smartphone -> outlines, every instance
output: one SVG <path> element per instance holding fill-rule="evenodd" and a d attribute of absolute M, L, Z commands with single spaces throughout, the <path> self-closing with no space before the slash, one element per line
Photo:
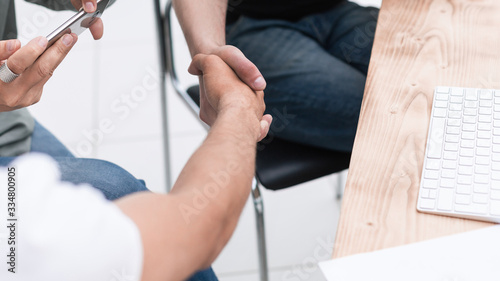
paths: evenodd
<path fill-rule="evenodd" d="M 100 18 L 104 11 L 107 7 L 109 3 L 109 0 L 97 0 L 97 7 L 95 12 L 90 14 L 85 12 L 83 8 L 77 13 L 56 29 L 46 37 L 49 43 L 47 48 L 54 44 L 58 39 L 67 34 L 75 33 L 76 35 L 80 35 L 84 31 L 91 26 L 94 21 L 98 18 Z"/>

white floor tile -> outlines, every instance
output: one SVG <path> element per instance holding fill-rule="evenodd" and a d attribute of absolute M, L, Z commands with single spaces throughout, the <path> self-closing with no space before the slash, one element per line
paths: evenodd
<path fill-rule="evenodd" d="M 128 171 L 137 178 L 145 180 L 148 188 L 155 192 L 165 192 L 165 174 L 163 162 L 163 148 L 161 139 L 156 139 L 147 141 L 108 143 L 100 146 L 98 152 L 98 158 L 106 160 L 116 164 L 120 166 Z"/>

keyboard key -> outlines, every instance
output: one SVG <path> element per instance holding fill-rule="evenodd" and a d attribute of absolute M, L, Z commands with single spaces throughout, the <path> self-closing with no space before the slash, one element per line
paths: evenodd
<path fill-rule="evenodd" d="M 476 116 L 478 111 L 476 108 L 466 108 L 462 111 L 464 112 L 464 116 Z"/>
<path fill-rule="evenodd" d="M 456 161 L 444 160 L 442 164 L 442 167 L 445 169 L 456 169 L 457 165 Z"/>
<path fill-rule="evenodd" d="M 431 199 L 424 199 L 420 198 L 419 201 L 419 205 L 421 209 L 426 209 L 433 210 L 435 207 L 435 200 Z"/>
<path fill-rule="evenodd" d="M 493 118 L 496 119 L 500 119 L 500 112 L 494 112 L 493 114 Z"/>
<path fill-rule="evenodd" d="M 496 216 L 500 216 L 500 201 L 495 200 L 491 200 L 490 203 L 490 214 Z"/>
<path fill-rule="evenodd" d="M 441 172 L 441 177 L 444 178 L 451 179 L 455 179 L 457 174 L 455 170 L 443 169 Z"/>
<path fill-rule="evenodd" d="M 458 135 L 446 135 L 445 138 L 445 142 L 450 143 L 458 143 L 460 139 Z"/>
<path fill-rule="evenodd" d="M 454 152 L 458 151 L 458 144 L 454 143 L 445 143 L 444 150 L 447 151 L 456 151 Z"/>
<path fill-rule="evenodd" d="M 492 107 L 493 104 L 491 100 L 480 100 L 479 105 L 481 107 Z"/>
<path fill-rule="evenodd" d="M 456 127 L 447 127 L 446 129 L 446 133 L 452 135 L 459 135 L 460 133 L 460 128 Z"/>
<path fill-rule="evenodd" d="M 493 160 L 491 161 L 500 162 L 500 153 L 492 153 L 491 159 Z"/>
<path fill-rule="evenodd" d="M 477 120 L 476 116 L 464 116 L 463 119 L 463 123 L 466 124 L 474 124 L 478 121 Z M 451 113 L 453 112 L 450 112 L 450 119 L 451 117 Z"/>
<path fill-rule="evenodd" d="M 430 133 L 432 134 L 429 140 L 427 155 L 428 158 L 433 158 L 437 159 L 441 158 L 442 152 L 443 140 L 445 121 L 445 119 L 441 118 L 433 118 L 431 122 L 432 122 L 431 127 L 431 131 Z"/>
<path fill-rule="evenodd" d="M 495 90 L 494 93 L 495 98 L 496 97 L 500 97 L 500 90 Z"/>
<path fill-rule="evenodd" d="M 458 153 L 456 152 L 446 152 L 446 150 L 443 154 L 443 158 L 446 160 L 457 160 L 458 156 Z"/>
<path fill-rule="evenodd" d="M 438 186 L 438 182 L 437 180 L 423 179 L 423 184 L 421 185 L 425 188 L 432 189 L 436 189 Z"/>
<path fill-rule="evenodd" d="M 439 170 L 440 166 L 440 160 L 432 159 L 427 159 L 426 162 L 426 169 L 431 170 Z"/>
<path fill-rule="evenodd" d="M 440 187 L 443 188 L 454 188 L 455 186 L 455 181 L 454 179 L 444 178 L 445 177 L 441 178 L 440 183 Z"/>
<path fill-rule="evenodd" d="M 443 108 L 434 108 L 434 112 L 433 116 L 436 117 L 446 117 L 446 114 L 447 110 Z"/>
<path fill-rule="evenodd" d="M 495 171 L 500 171 L 500 163 L 498 162 L 493 162 L 491 165 L 491 169 Z"/>
<path fill-rule="evenodd" d="M 448 102 L 446 101 L 441 101 L 438 100 L 434 101 L 434 107 L 437 108 L 448 108 Z"/>
<path fill-rule="evenodd" d="M 489 198 L 487 194 L 474 194 L 473 197 L 473 202 L 476 203 L 483 204 L 487 204 L 489 200 Z"/>
<path fill-rule="evenodd" d="M 490 198 L 496 200 L 500 200 L 500 190 L 491 190 L 490 193 Z"/>
<path fill-rule="evenodd" d="M 463 139 L 461 143 L 461 147 L 466 148 L 473 148 L 475 147 L 474 143 L 475 144 L 474 140 Z M 446 149 L 446 145 L 449 145 L 447 144 L 445 144 L 445 147 Z M 452 145 L 451 142 L 450 145 Z"/>
<path fill-rule="evenodd" d="M 473 189 L 474 193 L 488 194 L 489 190 L 490 189 L 488 184 L 474 184 Z"/>
<path fill-rule="evenodd" d="M 448 99 L 449 95 L 447 94 L 443 94 L 437 93 L 435 96 L 435 100 L 444 101 L 448 101 Z"/>
<path fill-rule="evenodd" d="M 489 123 L 478 123 L 477 125 L 477 129 L 479 130 L 486 131 L 491 131 L 491 124 Z"/>
<path fill-rule="evenodd" d="M 472 166 L 474 162 L 473 163 L 474 158 L 470 157 L 460 157 L 459 164 L 463 166 Z"/>
<path fill-rule="evenodd" d="M 493 136 L 492 140 L 494 144 L 500 144 L 500 136 Z"/>
<path fill-rule="evenodd" d="M 478 120 L 478 122 L 487 123 L 493 122 L 492 121 L 491 115 L 479 115 Z"/>
<path fill-rule="evenodd" d="M 463 195 L 458 194 L 455 198 L 455 202 L 458 204 L 470 204 L 471 200 L 471 196 L 469 195 Z"/>
<path fill-rule="evenodd" d="M 448 115 L 449 118 L 458 119 L 462 118 L 462 115 L 460 111 L 450 111 L 449 110 Z M 471 117 L 473 116 L 468 116 Z"/>
<path fill-rule="evenodd" d="M 488 175 L 484 175 L 476 174 L 474 177 L 474 182 L 478 184 L 488 184 L 489 182 L 489 177 Z"/>
<path fill-rule="evenodd" d="M 489 148 L 485 148 L 479 147 L 477 148 L 476 149 L 476 155 L 479 156 L 489 156 L 490 154 L 490 150 Z"/>
<path fill-rule="evenodd" d="M 463 175 L 459 175 L 457 178 L 457 182 L 458 184 L 471 185 L 472 183 L 472 176 Z"/>
<path fill-rule="evenodd" d="M 489 90 L 483 89 L 481 90 L 480 91 L 479 98 L 485 100 L 489 100 L 493 99 L 493 95 L 491 91 Z"/>
<path fill-rule="evenodd" d="M 456 111 L 461 111 L 462 109 L 462 104 L 450 104 L 449 106 L 449 110 Z"/>
<path fill-rule="evenodd" d="M 500 180 L 500 173 L 492 173 L 491 178 L 493 180 Z"/>
<path fill-rule="evenodd" d="M 463 175 L 472 175 L 473 171 L 473 168 L 469 166 L 459 166 L 458 169 L 458 174 Z"/>
<path fill-rule="evenodd" d="M 477 147 L 480 147 L 487 148 L 491 146 L 491 141 L 488 139 L 477 139 L 476 144 Z"/>
<path fill-rule="evenodd" d="M 430 198 L 429 193 L 430 195 L 430 190 L 428 189 L 421 189 L 420 192 L 420 197 L 423 198 Z"/>
<path fill-rule="evenodd" d="M 494 105 L 493 109 L 495 113 L 496 112 L 500 112 L 500 105 Z"/>
<path fill-rule="evenodd" d="M 448 119 L 447 124 L 449 125 L 447 126 L 460 127 L 461 123 L 461 120 L 459 119 Z"/>
<path fill-rule="evenodd" d="M 480 204 L 476 204 L 464 205 L 458 204 L 456 205 L 455 206 L 455 211 L 463 213 L 478 214 L 486 214 L 488 211 L 488 205 Z"/>
<path fill-rule="evenodd" d="M 496 136 L 500 135 L 500 128 L 493 128 L 493 135 L 498 135 Z"/>
<path fill-rule="evenodd" d="M 434 199 L 438 198 L 437 197 L 437 191 L 435 190 L 430 190 L 429 194 L 429 198 Z"/>
<path fill-rule="evenodd" d="M 451 103 L 455 103 L 462 104 L 463 103 L 463 99 L 462 97 L 452 96 L 450 97 L 450 101 Z"/>
<path fill-rule="evenodd" d="M 492 147 L 492 151 L 496 153 L 500 153 L 500 145 L 493 145 Z"/>
<path fill-rule="evenodd" d="M 464 107 L 467 108 L 477 108 L 478 106 L 478 102 L 476 101 L 472 101 L 466 100 L 464 103 Z"/>
<path fill-rule="evenodd" d="M 481 165 L 489 165 L 490 161 L 489 157 L 485 156 L 477 156 L 476 159 L 476 164 Z"/>
<path fill-rule="evenodd" d="M 465 132 L 472 132 L 472 133 L 476 131 L 476 124 L 463 124 L 462 129 Z"/>
<path fill-rule="evenodd" d="M 437 180 L 438 178 L 439 173 L 438 171 L 426 170 L 425 173 L 424 178 L 429 179 L 433 179 Z"/>
<path fill-rule="evenodd" d="M 460 151 L 460 156 L 465 157 L 473 157 L 474 155 L 474 150 L 470 148 L 462 148 Z"/>
<path fill-rule="evenodd" d="M 491 188 L 491 189 L 500 190 L 500 181 L 496 180 L 492 180 L 490 184 Z"/>
<path fill-rule="evenodd" d="M 497 128 L 499 128 L 500 126 L 500 120 L 494 120 L 493 122 L 493 126 Z"/>
<path fill-rule="evenodd" d="M 477 138 L 480 139 L 490 139 L 491 137 L 491 132 L 487 131 L 478 131 L 477 134 Z M 500 131 L 499 132 L 500 134 Z"/>
<path fill-rule="evenodd" d="M 479 114 L 482 115 L 491 115 L 492 113 L 492 108 L 489 108 L 485 107 L 483 108 L 479 108 Z"/>
<path fill-rule="evenodd" d="M 472 189 L 471 185 L 467 185 L 457 184 L 457 188 L 456 192 L 459 194 L 470 194 L 472 193 Z"/>
<path fill-rule="evenodd" d="M 478 99 L 478 95 L 477 90 L 473 89 L 465 89 L 465 99 L 468 100 L 474 100 L 474 101 Z"/>
<path fill-rule="evenodd" d="M 489 167 L 488 166 L 478 165 L 473 169 L 475 169 L 475 173 L 481 175 L 489 175 L 490 171 Z"/>
<path fill-rule="evenodd" d="M 475 138 L 475 133 L 473 132 L 464 132 L 466 131 L 462 132 L 462 139 L 467 140 L 474 140 Z M 464 125 L 465 127 L 465 124 Z"/>
<path fill-rule="evenodd" d="M 438 204 L 437 209 L 442 210 L 451 211 L 453 206 L 453 201 L 454 191 L 451 189 L 440 189 L 438 192 Z"/>
<path fill-rule="evenodd" d="M 449 87 L 445 87 L 439 86 L 441 87 L 436 87 L 436 93 L 443 93 L 448 94 L 450 92 L 450 88 Z M 456 89 L 460 89 L 462 88 L 458 88 Z M 453 92 L 452 93 L 453 95 Z"/>

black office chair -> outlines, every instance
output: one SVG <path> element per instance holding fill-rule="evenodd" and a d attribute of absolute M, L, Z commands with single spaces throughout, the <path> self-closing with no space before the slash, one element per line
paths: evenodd
<path fill-rule="evenodd" d="M 268 281 L 268 269 L 264 223 L 263 208 L 260 186 L 273 190 L 278 190 L 296 185 L 347 169 L 349 165 L 351 153 L 337 152 L 290 142 L 271 135 L 258 144 L 256 164 L 256 174 L 252 188 L 252 195 L 255 209 L 257 228 L 260 279 L 264 281 Z M 161 46 L 162 68 L 164 82 L 166 82 L 166 77 L 170 76 L 173 87 L 195 114 L 199 115 L 199 86 L 192 86 L 187 89 L 182 86 L 175 71 L 171 28 L 171 1 L 168 1 L 162 16 L 160 5 L 160 0 L 155 0 L 155 10 L 159 33 L 159 41 Z M 166 84 L 162 83 L 162 99 L 164 115 L 164 129 L 167 130 L 166 107 Z M 164 136 L 168 138 L 168 133 Z M 168 164 L 168 154 L 166 160 Z"/>

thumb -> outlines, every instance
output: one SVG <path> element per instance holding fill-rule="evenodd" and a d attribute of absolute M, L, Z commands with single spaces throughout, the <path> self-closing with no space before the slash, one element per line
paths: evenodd
<path fill-rule="evenodd" d="M 8 40 L 0 41 L 0 62 L 1 60 L 5 60 L 7 59 L 18 50 L 20 49 L 21 45 L 20 41 L 16 39 L 12 40 Z"/>
<path fill-rule="evenodd" d="M 221 47 L 215 54 L 219 56 L 225 63 L 229 65 L 242 81 L 255 91 L 263 91 L 266 86 L 266 82 L 262 75 L 256 66 L 237 48 L 233 46 L 227 46 Z"/>
<path fill-rule="evenodd" d="M 269 132 L 271 123 L 273 119 L 271 115 L 267 114 L 265 115 L 264 115 L 260 122 L 261 130 L 261 134 L 258 140 L 259 141 L 260 141 L 266 137 Z"/>

